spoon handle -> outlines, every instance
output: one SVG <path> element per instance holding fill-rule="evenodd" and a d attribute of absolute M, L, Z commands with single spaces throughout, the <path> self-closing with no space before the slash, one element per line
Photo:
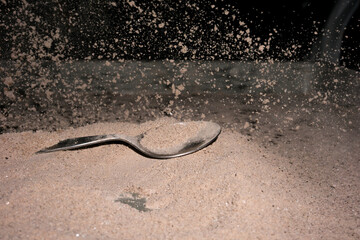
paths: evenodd
<path fill-rule="evenodd" d="M 50 147 L 41 150 L 35 153 L 45 153 L 63 150 L 68 150 L 80 148 L 94 145 L 112 141 L 119 140 L 119 135 L 114 134 L 111 134 L 107 135 L 102 135 L 90 136 L 75 138 L 68 139 L 61 141 L 54 145 Z"/>

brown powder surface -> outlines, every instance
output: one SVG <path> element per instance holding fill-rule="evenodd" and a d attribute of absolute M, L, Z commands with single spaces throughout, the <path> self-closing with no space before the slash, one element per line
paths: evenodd
<path fill-rule="evenodd" d="M 141 124 L 119 123 L 92 124 L 84 127 L 53 132 L 25 132 L 0 135 L 0 239 L 359 239 L 360 194 L 359 189 L 359 142 L 354 140 L 355 132 L 341 131 L 333 125 L 322 125 L 326 129 L 315 128 L 302 121 L 296 123 L 299 127 L 296 131 L 283 129 L 275 147 L 265 144 L 224 125 L 222 133 L 213 144 L 200 151 L 183 157 L 162 161 L 143 157 L 123 144 L 108 144 L 85 149 L 34 155 L 37 150 L 51 145 L 65 138 L 89 135 L 112 133 L 135 135 L 168 122 L 177 122 L 173 119 L 159 119 Z M 262 139 L 268 141 L 264 132 Z"/>

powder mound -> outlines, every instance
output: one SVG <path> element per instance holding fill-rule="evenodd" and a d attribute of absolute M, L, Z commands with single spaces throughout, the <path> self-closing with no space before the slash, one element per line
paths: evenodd
<path fill-rule="evenodd" d="M 180 150 L 189 142 L 200 137 L 200 134 L 205 131 L 203 130 L 207 123 L 199 121 L 197 122 L 184 122 L 167 125 L 163 125 L 157 128 L 151 129 L 145 133 L 143 138 L 140 140 L 141 145 L 153 152 L 160 154 L 171 154 L 176 152 Z"/>

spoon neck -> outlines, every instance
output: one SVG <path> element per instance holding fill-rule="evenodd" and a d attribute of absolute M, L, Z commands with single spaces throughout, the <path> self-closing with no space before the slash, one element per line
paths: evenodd
<path fill-rule="evenodd" d="M 126 142 L 130 144 L 137 144 L 137 142 L 138 142 L 140 138 L 141 140 L 141 135 L 135 136 L 130 136 L 122 134 L 110 134 L 112 135 L 108 135 L 115 140 L 120 140 Z"/>

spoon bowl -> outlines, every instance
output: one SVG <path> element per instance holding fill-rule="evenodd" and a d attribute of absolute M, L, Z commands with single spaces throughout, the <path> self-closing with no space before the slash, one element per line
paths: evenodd
<path fill-rule="evenodd" d="M 221 131 L 221 127 L 216 123 L 204 121 L 193 121 L 191 122 L 181 122 L 170 124 L 166 124 L 149 130 L 136 136 L 129 136 L 121 134 L 114 134 L 90 136 L 67 139 L 60 142 L 50 147 L 41 150 L 36 153 L 47 153 L 56 151 L 78 149 L 105 143 L 118 141 L 129 145 L 134 148 L 143 155 L 151 158 L 164 159 L 178 157 L 193 153 L 207 146 L 216 140 Z"/>

